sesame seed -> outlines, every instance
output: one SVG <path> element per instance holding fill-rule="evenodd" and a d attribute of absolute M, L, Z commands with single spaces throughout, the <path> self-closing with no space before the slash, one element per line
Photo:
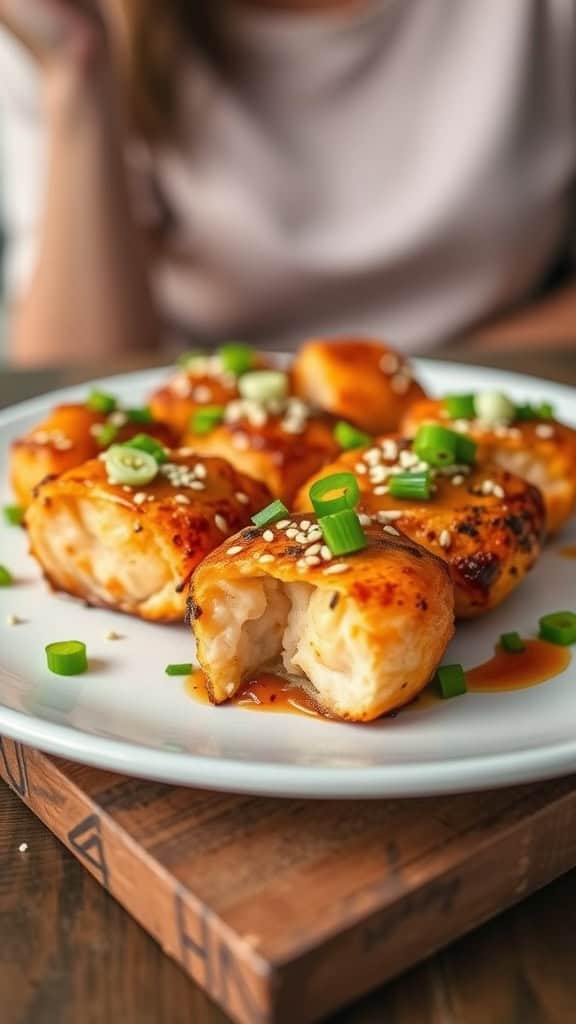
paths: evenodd
<path fill-rule="evenodd" d="M 389 487 L 386 485 L 377 485 L 373 491 L 374 495 L 379 496 L 383 496 L 389 492 Z"/>
<path fill-rule="evenodd" d="M 238 450 L 247 450 L 250 446 L 250 442 L 248 436 L 242 432 L 238 432 L 232 435 L 232 443 L 234 447 Z"/>
<path fill-rule="evenodd" d="M 274 539 L 274 534 L 272 530 L 267 529 L 263 532 L 262 536 L 263 540 L 269 543 L 273 541 Z"/>
<path fill-rule="evenodd" d="M 306 531 L 310 529 L 312 525 L 312 523 L 308 520 L 304 520 L 300 522 L 300 530 L 302 531 Z"/>
<path fill-rule="evenodd" d="M 381 444 L 381 449 L 385 460 L 394 461 L 398 458 L 398 446 L 396 442 L 390 439 L 384 439 Z"/>
<path fill-rule="evenodd" d="M 194 473 L 197 478 L 202 479 L 206 479 L 207 475 L 207 471 L 206 466 L 202 463 L 197 463 L 194 468 Z"/>
<path fill-rule="evenodd" d="M 177 454 L 183 457 L 189 457 L 195 455 L 195 450 L 190 447 L 182 447 L 177 450 Z"/>
<path fill-rule="evenodd" d="M 15 614 L 8 614 L 6 617 L 6 624 L 9 626 L 15 626 L 21 624 L 22 620 Z"/>
<path fill-rule="evenodd" d="M 380 484 L 385 482 L 390 474 L 388 467 L 381 465 L 370 468 L 369 478 L 370 476 L 370 482 L 374 484 Z"/>
<path fill-rule="evenodd" d="M 125 412 L 118 410 L 112 413 L 107 417 L 107 422 L 117 427 L 123 427 L 127 422 L 127 416 Z"/>
<path fill-rule="evenodd" d="M 302 570 L 308 568 L 307 562 L 306 562 L 305 558 L 300 558 L 296 563 L 296 565 L 297 569 Z"/>
<path fill-rule="evenodd" d="M 535 433 L 539 438 L 544 439 L 551 439 L 554 435 L 554 428 L 549 424 L 538 424 L 535 428 Z"/>
<path fill-rule="evenodd" d="M 123 485 L 122 488 L 122 490 L 128 493 L 132 493 L 133 489 L 130 485 Z"/>
<path fill-rule="evenodd" d="M 24 842 L 23 842 L 19 845 L 18 849 L 20 853 L 24 853 L 27 852 L 28 848 L 28 843 Z"/>
<path fill-rule="evenodd" d="M 201 384 L 194 387 L 192 391 L 192 398 L 200 404 L 210 402 L 212 395 L 212 389 L 208 386 L 204 384 Z"/>
<path fill-rule="evenodd" d="M 456 474 L 451 478 L 451 482 L 453 486 L 458 486 L 464 483 L 464 476 L 461 474 Z"/>
<path fill-rule="evenodd" d="M 153 502 L 155 499 L 154 495 L 150 494 L 146 497 L 147 502 Z"/>
<path fill-rule="evenodd" d="M 379 521 L 385 523 L 390 521 L 394 521 L 403 517 L 406 513 L 400 510 L 387 510 L 377 512 L 376 516 Z"/>
<path fill-rule="evenodd" d="M 377 465 L 381 460 L 381 451 L 377 448 L 372 448 L 367 451 L 363 454 L 363 459 L 368 465 L 373 466 Z"/>
<path fill-rule="evenodd" d="M 393 375 L 400 369 L 401 363 L 400 358 L 394 353 L 385 353 L 381 358 L 379 362 L 379 366 L 383 373 L 387 375 Z"/>
<path fill-rule="evenodd" d="M 306 533 L 299 531 L 296 534 L 295 538 L 298 543 L 305 544 L 308 540 Z"/>
<path fill-rule="evenodd" d="M 133 500 L 136 505 L 142 505 L 147 499 L 147 494 L 143 492 L 138 492 L 133 495 Z"/>
<path fill-rule="evenodd" d="M 109 630 L 104 636 L 105 641 L 115 641 L 123 638 L 120 634 L 113 630 Z"/>
<path fill-rule="evenodd" d="M 189 488 L 195 491 L 201 491 L 205 490 L 205 485 L 202 481 L 198 480 L 193 480 L 188 484 Z"/>
<path fill-rule="evenodd" d="M 243 549 L 242 545 L 235 545 L 226 550 L 228 555 L 234 555 L 241 552 Z"/>
<path fill-rule="evenodd" d="M 260 563 L 269 563 L 274 561 L 276 557 L 272 554 L 268 553 L 265 553 L 260 556 L 260 560 L 259 558 Z"/>
<path fill-rule="evenodd" d="M 398 530 L 394 527 L 388 524 L 387 524 L 383 526 L 383 531 L 391 535 L 395 536 L 399 536 L 400 534 Z"/>
<path fill-rule="evenodd" d="M 214 517 L 214 522 L 216 526 L 220 531 L 224 533 L 228 532 L 228 524 L 226 520 L 222 515 L 217 513 Z"/>
<path fill-rule="evenodd" d="M 452 542 L 452 538 L 450 532 L 445 529 L 440 532 L 439 539 L 439 543 L 442 548 L 446 549 L 450 547 Z"/>
<path fill-rule="evenodd" d="M 502 486 L 498 484 L 494 484 L 492 492 L 494 496 L 502 500 L 505 496 L 505 492 Z"/>
<path fill-rule="evenodd" d="M 342 573 L 349 570 L 349 565 L 342 563 L 334 563 L 333 565 L 329 566 L 324 570 L 323 575 L 333 575 Z"/>
<path fill-rule="evenodd" d="M 469 431 L 471 424 L 469 420 L 463 419 L 459 419 L 452 422 L 452 429 L 459 433 L 466 433 Z"/>
<path fill-rule="evenodd" d="M 307 537 L 307 542 L 313 542 L 321 539 L 323 535 L 321 529 L 317 527 L 315 527 L 309 531 L 308 530 Z"/>
<path fill-rule="evenodd" d="M 332 557 L 333 557 L 331 552 L 327 545 L 323 545 L 321 548 L 320 553 L 321 556 L 324 561 L 331 561 Z"/>
<path fill-rule="evenodd" d="M 367 473 L 367 469 L 366 465 L 360 462 L 355 465 L 354 469 L 357 474 L 363 475 Z"/>
<path fill-rule="evenodd" d="M 321 550 L 322 545 L 319 543 L 314 543 L 306 548 L 306 555 L 310 556 L 319 554 Z"/>
<path fill-rule="evenodd" d="M 482 482 L 480 490 L 483 495 L 488 495 L 493 492 L 494 484 L 492 480 L 487 479 Z"/>
<path fill-rule="evenodd" d="M 238 502 L 242 504 L 248 504 L 250 499 L 244 492 L 239 491 L 235 493 L 235 497 Z"/>
<path fill-rule="evenodd" d="M 186 375 L 180 374 L 173 378 L 169 385 L 170 390 L 179 397 L 185 398 L 190 397 L 192 390 L 192 385 Z"/>
<path fill-rule="evenodd" d="M 399 459 L 400 465 L 404 468 L 411 468 L 415 466 L 420 460 L 416 454 L 408 450 L 404 450 L 400 452 Z"/>
<path fill-rule="evenodd" d="M 290 520 L 281 520 L 281 521 L 275 524 L 276 525 L 276 529 L 280 530 L 284 530 L 288 528 L 290 524 Z"/>
<path fill-rule="evenodd" d="M 295 527 L 291 527 L 286 530 L 286 537 L 289 539 L 295 539 L 297 535 L 298 531 Z"/>
<path fill-rule="evenodd" d="M 174 499 L 177 504 L 186 505 L 190 504 L 190 498 L 183 494 L 177 494 Z"/>
<path fill-rule="evenodd" d="M 359 513 L 358 516 L 359 521 L 362 526 L 369 526 L 372 522 L 372 517 L 364 513 Z"/>
<path fill-rule="evenodd" d="M 316 555 L 310 554 L 305 555 L 305 561 L 308 566 L 315 566 L 321 564 L 321 558 Z"/>
<path fill-rule="evenodd" d="M 406 395 L 411 383 L 410 377 L 406 375 L 405 370 L 403 373 L 399 373 L 391 378 L 390 383 L 391 390 L 396 394 L 401 395 Z"/>

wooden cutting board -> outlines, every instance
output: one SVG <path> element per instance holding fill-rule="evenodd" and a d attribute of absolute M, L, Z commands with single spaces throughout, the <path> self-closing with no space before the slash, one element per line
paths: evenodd
<path fill-rule="evenodd" d="M 233 1019 L 248 1024 L 305 1024 L 357 997 L 418 961 L 576 864 L 576 778 L 570 778 L 494 792 L 428 799 L 339 802 L 268 799 L 228 795 L 174 787 L 129 778 L 55 759 L 7 739 L 0 739 L 0 775 L 106 888 L 132 914 Z"/>

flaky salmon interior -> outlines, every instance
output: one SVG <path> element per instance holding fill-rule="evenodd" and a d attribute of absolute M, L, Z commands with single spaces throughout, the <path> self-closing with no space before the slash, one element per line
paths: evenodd
<path fill-rule="evenodd" d="M 175 592 L 174 556 L 161 531 L 147 529 L 145 518 L 138 532 L 134 531 L 134 514 L 117 503 L 92 497 L 68 499 L 63 496 L 51 507 L 49 521 L 44 528 L 31 530 L 32 551 L 41 563 L 47 578 L 54 587 L 83 598 L 92 604 L 109 606 L 150 619 L 170 620 L 182 618 L 185 602 L 184 596 Z"/>
<path fill-rule="evenodd" d="M 318 587 L 306 582 L 286 582 L 263 576 L 220 582 L 210 589 L 209 612 L 203 614 L 199 653 L 203 664 L 210 666 L 209 681 L 213 699 L 219 703 L 232 696 L 244 680 L 264 667 L 278 669 L 300 681 L 322 709 L 338 717 L 360 721 L 369 720 L 412 699 L 427 681 L 422 675 L 422 665 L 428 663 L 426 633 L 406 639 L 402 611 L 389 608 L 377 637 L 368 631 L 357 606 L 353 600 L 329 587 Z"/>

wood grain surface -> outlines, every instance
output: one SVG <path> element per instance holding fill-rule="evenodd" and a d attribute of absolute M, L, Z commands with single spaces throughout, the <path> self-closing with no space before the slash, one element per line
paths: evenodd
<path fill-rule="evenodd" d="M 286 1024 L 316 1020 L 403 970 L 576 864 L 576 780 L 572 778 L 488 793 L 405 801 L 362 801 L 348 802 L 276 800 L 211 793 L 136 780 L 55 759 L 4 738 L 0 743 L 0 773 L 16 794 L 36 812 L 112 896 L 130 912 L 233 1019 L 246 1024 Z M 56 939 L 70 941 L 64 913 Z M 64 889 L 62 896 L 74 904 L 73 895 Z"/>

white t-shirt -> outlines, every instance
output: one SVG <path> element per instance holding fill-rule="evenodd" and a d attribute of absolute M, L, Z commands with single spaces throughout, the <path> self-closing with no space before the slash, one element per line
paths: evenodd
<path fill-rule="evenodd" d="M 128 152 L 138 214 L 164 227 L 162 254 L 153 268 L 154 285 L 166 323 L 202 343 L 235 336 L 261 344 L 292 345 L 309 333 L 358 331 L 384 335 L 407 350 L 427 347 L 532 295 L 573 239 L 576 173 L 576 5 L 573 0 L 368 0 L 360 7 L 320 14 L 284 13 L 237 7 L 232 33 L 237 59 L 233 81 L 224 82 L 195 59 L 181 75 L 182 136 L 156 153 L 137 143 Z M 11 39 L 0 34 L 0 121 L 8 286 L 15 297 L 26 285 L 35 257 L 46 158 L 36 68 Z"/>

